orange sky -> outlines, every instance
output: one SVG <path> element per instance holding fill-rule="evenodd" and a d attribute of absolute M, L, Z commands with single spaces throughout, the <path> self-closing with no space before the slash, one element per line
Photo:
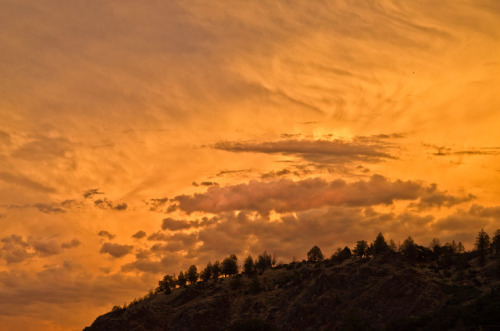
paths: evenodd
<path fill-rule="evenodd" d="M 433 237 L 461 240 L 469 249 L 481 227 L 490 233 L 500 227 L 500 90 L 500 4 L 497 0 L 352 2 L 348 1 L 235 1 L 228 2 L 184 1 L 143 2 L 129 1 L 52 1 L 0 0 L 0 313 L 0 329 L 47 330 L 80 330 L 113 306 L 145 294 L 165 274 L 174 274 L 194 263 L 200 267 L 234 252 L 240 257 L 275 250 L 280 260 L 302 259 L 309 248 L 318 244 L 328 257 L 339 245 L 353 245 L 357 239 L 373 240 L 379 231 L 398 242 L 410 235 L 420 244 L 428 244 Z"/>

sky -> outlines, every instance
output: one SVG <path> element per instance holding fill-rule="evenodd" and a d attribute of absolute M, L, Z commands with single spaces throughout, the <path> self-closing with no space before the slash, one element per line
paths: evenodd
<path fill-rule="evenodd" d="M 176 274 L 194 263 L 201 270 L 207 263 L 235 253 L 240 259 L 266 251 L 276 253 L 279 261 L 303 260 L 311 247 L 317 244 L 328 258 L 338 246 L 353 246 L 357 240 L 373 241 L 379 232 L 398 243 L 410 236 L 425 246 L 434 238 L 460 241 L 470 250 L 481 227 L 490 234 L 500 227 L 500 2 L 495 0 L 411 1 L 124 1 L 0 0 L 0 328 L 16 330 L 80 330 L 113 306 L 145 295 L 166 274 Z"/>

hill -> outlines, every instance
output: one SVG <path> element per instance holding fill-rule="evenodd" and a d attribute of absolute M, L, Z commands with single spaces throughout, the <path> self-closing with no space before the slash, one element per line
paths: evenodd
<path fill-rule="evenodd" d="M 118 308 L 97 318 L 85 331 L 106 330 L 323 330 L 412 330 L 480 329 L 500 329 L 500 292 L 499 261 L 492 259 L 482 267 L 473 253 L 464 253 L 452 263 L 445 263 L 441 260 L 418 262 L 409 260 L 398 253 L 389 253 L 369 258 L 351 258 L 341 263 L 332 259 L 320 262 L 298 262 L 276 266 L 251 277 L 241 274 L 230 277 L 200 282 L 184 288 L 174 288 L 170 294 L 160 293 L 153 294 L 125 308 Z"/>

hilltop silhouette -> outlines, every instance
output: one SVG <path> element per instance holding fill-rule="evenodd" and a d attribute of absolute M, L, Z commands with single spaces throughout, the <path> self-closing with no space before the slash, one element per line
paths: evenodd
<path fill-rule="evenodd" d="M 450 242 L 442 245 L 436 239 L 427 247 L 419 245 L 410 237 L 397 248 L 393 241 L 386 242 L 381 232 L 371 244 L 363 240 L 358 241 L 352 250 L 348 247 L 340 248 L 329 258 L 325 258 L 319 247 L 313 246 L 307 254 L 308 261 L 277 264 L 276 257 L 264 252 L 255 259 L 250 256 L 244 259 L 241 269 L 234 254 L 219 262 L 209 263 L 198 275 L 197 266 L 192 266 L 177 277 L 167 275 L 158 283 L 158 287 L 142 298 L 122 307 L 116 306 L 108 313 L 97 318 L 85 331 L 104 330 L 443 330 L 449 329 L 466 330 L 500 330 L 500 229 L 491 237 L 481 229 L 477 237 L 474 251 L 466 251 L 461 243 Z"/>

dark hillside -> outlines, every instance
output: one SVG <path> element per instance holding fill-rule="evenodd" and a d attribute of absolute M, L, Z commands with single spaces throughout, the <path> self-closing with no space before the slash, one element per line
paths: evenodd
<path fill-rule="evenodd" d="M 481 325 L 485 329 L 500 329 L 500 298 L 498 261 L 492 259 L 482 267 L 473 253 L 465 253 L 458 259 L 417 262 L 408 260 L 398 253 L 391 252 L 386 254 L 369 258 L 350 258 L 340 264 L 331 259 L 326 261 L 293 263 L 272 268 L 251 277 L 241 274 L 230 277 L 200 282 L 185 288 L 174 288 L 170 294 L 158 293 L 125 308 L 119 308 L 98 318 L 86 331 L 101 330 L 360 330 L 418 330 L 437 330 L 461 328 L 476 329 Z"/>

